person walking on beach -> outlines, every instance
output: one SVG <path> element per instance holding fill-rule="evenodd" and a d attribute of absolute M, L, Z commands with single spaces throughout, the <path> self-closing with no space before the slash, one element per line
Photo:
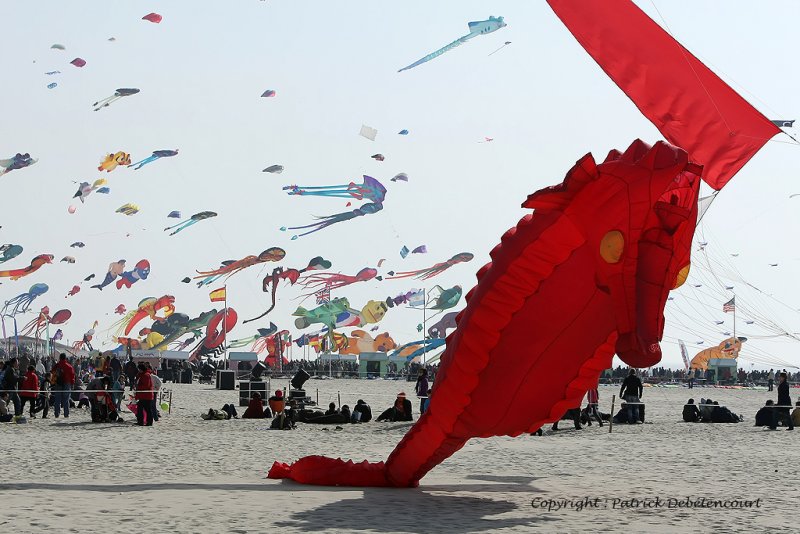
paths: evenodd
<path fill-rule="evenodd" d="M 596 385 L 595 387 L 587 391 L 587 413 L 589 426 L 591 426 L 591 418 L 595 417 L 601 428 L 603 425 L 602 417 L 599 412 L 599 393 L 598 388 Z"/>
<path fill-rule="evenodd" d="M 769 392 L 773 391 L 774 380 L 775 378 L 775 374 L 773 369 L 770 369 L 768 376 L 768 390 Z"/>
<path fill-rule="evenodd" d="M 636 375 L 635 369 L 631 368 L 628 375 L 622 384 L 620 391 L 620 397 L 624 399 L 627 403 L 628 415 L 629 424 L 635 424 L 640 420 L 639 409 L 640 399 L 643 392 L 643 386 L 641 381 Z"/>
<path fill-rule="evenodd" d="M 423 368 L 424 369 L 420 369 L 418 378 L 415 387 L 415 391 L 418 398 L 420 398 L 420 414 L 424 413 L 425 409 L 425 402 L 427 399 L 429 392 L 429 385 L 427 377 L 427 369 Z"/>
<path fill-rule="evenodd" d="M 28 365 L 26 373 L 22 381 L 22 385 L 20 393 L 21 400 L 20 415 L 24 410 L 24 406 L 26 402 L 29 404 L 29 413 L 31 418 L 35 418 L 35 409 L 36 399 L 38 395 L 39 387 L 39 380 L 33 365 Z"/>
<path fill-rule="evenodd" d="M 771 430 L 776 430 L 779 420 L 787 421 L 788 430 L 794 430 L 794 425 L 790 413 L 791 405 L 792 407 L 791 400 L 789 393 L 789 385 L 787 381 L 787 373 L 781 372 L 779 376 L 777 407 L 773 408 L 773 414 L 772 423 L 770 427 Z"/>
<path fill-rule="evenodd" d="M 64 418 L 69 418 L 70 397 L 73 385 L 75 381 L 75 371 L 72 365 L 67 360 L 66 353 L 61 353 L 59 357 L 59 361 L 54 368 L 55 382 L 53 389 L 55 396 L 54 412 L 55 418 L 58 418 L 63 408 Z"/>

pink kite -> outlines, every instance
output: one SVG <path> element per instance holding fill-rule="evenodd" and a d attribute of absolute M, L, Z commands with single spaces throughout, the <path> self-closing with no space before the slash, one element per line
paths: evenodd
<path fill-rule="evenodd" d="M 143 19 L 141 20 L 146 20 L 151 22 L 154 23 L 159 23 L 162 21 L 162 17 L 160 14 L 154 13 L 150 13 L 141 18 Z"/>
<path fill-rule="evenodd" d="M 78 58 L 73 59 L 70 63 L 75 66 L 81 68 L 85 66 L 87 62 L 83 59 L 78 57 Z"/>

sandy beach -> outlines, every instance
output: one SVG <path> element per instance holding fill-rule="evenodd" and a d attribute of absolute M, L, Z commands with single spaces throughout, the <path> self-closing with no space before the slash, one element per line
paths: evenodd
<path fill-rule="evenodd" d="M 202 421 L 199 413 L 237 400 L 235 391 L 218 391 L 206 385 L 166 385 L 173 390 L 173 411 L 152 428 L 132 427 L 129 413 L 124 424 L 91 424 L 88 414 L 76 410 L 69 419 L 34 419 L 29 425 L 0 425 L 0 444 L 10 457 L 3 470 L 2 499 L 5 509 L 0 525 L 6 532 L 262 532 L 278 529 L 285 532 L 531 532 L 627 531 L 632 532 L 735 532 L 758 529 L 791 530 L 791 515 L 798 493 L 795 486 L 797 434 L 783 431 L 770 432 L 752 426 L 755 410 L 775 394 L 750 390 L 646 388 L 647 425 L 616 425 L 612 434 L 596 425 L 575 432 L 565 420 L 561 431 L 543 436 L 474 440 L 423 479 L 418 489 L 366 489 L 314 487 L 264 478 L 273 460 L 290 461 L 311 453 L 377 461 L 385 459 L 409 427 L 409 423 L 373 423 L 346 426 L 338 431 L 332 426 L 300 424 L 295 431 L 270 431 L 266 420 Z M 389 405 L 397 391 L 413 389 L 404 381 L 322 380 L 308 382 L 307 392 L 325 404 L 340 397 L 351 406 L 362 397 L 378 412 Z M 696 400 L 707 395 L 746 417 L 742 424 L 687 424 L 679 421 L 681 406 L 691 394 Z M 701 508 L 702 498 L 756 500 L 744 509 Z M 601 387 L 601 408 L 606 413 L 616 388 Z M 272 388 L 287 386 L 287 380 L 272 380 Z M 690 498 L 695 508 L 674 507 Z"/>

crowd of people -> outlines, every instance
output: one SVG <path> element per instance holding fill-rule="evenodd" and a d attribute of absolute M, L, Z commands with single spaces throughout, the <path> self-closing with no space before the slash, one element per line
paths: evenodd
<path fill-rule="evenodd" d="M 125 388 L 129 387 L 134 400 L 126 407 L 136 415 L 137 423 L 142 426 L 152 426 L 160 417 L 156 403 L 163 382 L 148 363 L 135 363 L 131 356 L 124 364 L 115 354 L 111 353 L 90 358 L 69 357 L 63 353 L 57 358 L 35 358 L 25 355 L 0 362 L 0 422 L 25 422 L 24 411 L 27 404 L 29 418 L 48 418 L 51 407 L 55 418 L 69 419 L 71 409 L 84 408 L 89 411 L 93 422 L 122 422 L 121 412 Z"/>

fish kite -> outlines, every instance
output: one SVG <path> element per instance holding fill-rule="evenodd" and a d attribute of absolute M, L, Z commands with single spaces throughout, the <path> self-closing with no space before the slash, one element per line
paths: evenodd
<path fill-rule="evenodd" d="M 398 135 L 408 135 L 410 130 L 404 129 L 400 131 L 399 130 Z"/>
<path fill-rule="evenodd" d="M 138 170 L 145 165 L 154 161 L 160 158 L 176 156 L 180 150 L 176 149 L 174 150 L 157 150 L 152 153 L 152 155 L 140 161 L 131 164 L 128 166 L 134 166 L 134 170 Z"/>
<path fill-rule="evenodd" d="M 171 230 L 169 229 L 178 228 L 169 234 L 171 236 L 176 234 L 182 230 L 200 221 L 217 216 L 217 213 L 209 211 L 204 211 L 195 214 L 191 216 L 189 220 L 181 222 L 175 225 L 165 228 L 164 231 Z"/>
<path fill-rule="evenodd" d="M 65 50 L 65 46 L 61 44 L 56 43 L 56 44 L 51 45 L 50 49 Z"/>
<path fill-rule="evenodd" d="M 412 250 L 411 253 L 414 254 L 420 254 L 427 253 L 427 249 L 426 245 L 420 245 Z"/>
<path fill-rule="evenodd" d="M 406 173 L 399 173 L 389 180 L 395 182 L 399 181 L 408 182 L 408 177 Z"/>
<path fill-rule="evenodd" d="M 139 93 L 141 89 L 135 88 L 118 88 L 112 96 L 100 100 L 92 104 L 94 107 L 94 111 L 98 111 L 103 108 L 108 106 L 114 102 L 124 97 L 134 95 Z"/>
<path fill-rule="evenodd" d="M 79 186 L 78 190 L 72 198 L 79 198 L 82 204 L 84 203 L 87 196 L 93 191 L 97 190 L 106 184 L 108 182 L 102 178 L 97 180 L 91 185 L 87 182 L 82 182 Z"/>
<path fill-rule="evenodd" d="M 79 68 L 85 67 L 86 63 L 87 62 L 83 59 L 78 57 L 78 58 L 73 59 L 70 63 L 75 66 Z"/>
<path fill-rule="evenodd" d="M 457 47 L 471 39 L 480 35 L 491 33 L 506 26 L 502 16 L 498 17 L 490 16 L 488 20 L 469 22 L 468 25 L 470 32 L 442 48 L 399 70 L 400 72 L 411 69 L 435 58 Z"/>
<path fill-rule="evenodd" d="M 269 89 L 262 93 L 261 97 L 267 98 L 268 97 L 275 97 L 276 95 L 276 91 L 274 90 Z"/>
<path fill-rule="evenodd" d="M 19 170 L 37 163 L 38 159 L 34 159 L 27 153 L 23 154 L 17 153 L 12 158 L 6 159 L 0 159 L 0 176 L 1 176 L 14 170 Z"/>
<path fill-rule="evenodd" d="M 139 208 L 137 205 L 130 203 L 126 203 L 117 209 L 115 213 L 121 213 L 128 216 L 131 216 L 139 212 Z"/>
<path fill-rule="evenodd" d="M 126 153 L 123 151 L 117 151 L 119 152 L 107 154 L 101 163 L 98 167 L 99 171 L 111 172 L 119 166 L 128 166 L 131 162 L 130 154 Z"/>
<path fill-rule="evenodd" d="M 166 216 L 169 218 L 181 218 L 181 212 L 179 211 L 172 211 Z"/>
<path fill-rule="evenodd" d="M 59 261 L 62 262 L 66 262 L 72 264 L 76 262 L 76 260 L 74 257 L 70 256 L 65 256 Z"/>
<path fill-rule="evenodd" d="M 82 242 L 75 242 L 71 244 L 70 247 L 75 248 L 81 248 L 85 247 L 85 244 Z"/>
<path fill-rule="evenodd" d="M 152 12 L 142 17 L 142 20 L 151 21 L 149 22 L 156 23 L 160 23 L 162 20 L 162 15 Z"/>
<path fill-rule="evenodd" d="M 371 156 L 371 158 L 381 162 L 385 160 L 385 156 L 379 153 Z"/>
<path fill-rule="evenodd" d="M 281 174 L 284 170 L 284 166 L 280 165 L 272 165 L 262 170 L 264 171 L 261 172 L 266 172 L 270 173 Z"/>

